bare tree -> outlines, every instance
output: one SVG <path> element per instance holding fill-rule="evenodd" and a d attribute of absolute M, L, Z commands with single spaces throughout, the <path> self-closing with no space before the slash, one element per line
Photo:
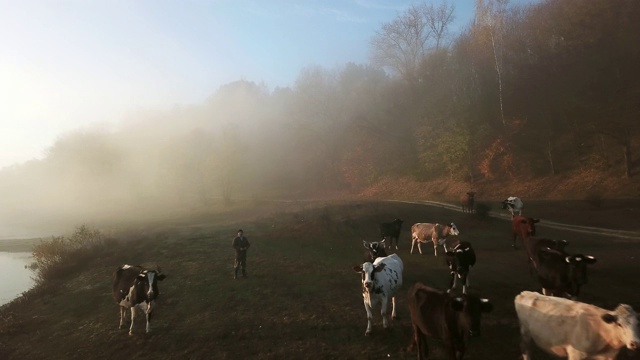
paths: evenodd
<path fill-rule="evenodd" d="M 375 66 L 388 67 L 392 69 L 408 82 L 415 82 L 418 77 L 418 69 L 427 51 L 432 47 L 439 48 L 447 33 L 448 27 L 454 19 L 453 14 L 454 9 L 453 5 L 448 5 L 446 1 L 437 7 L 431 4 L 413 5 L 391 22 L 383 24 L 382 28 L 375 34 L 371 41 L 371 60 Z"/>
<path fill-rule="evenodd" d="M 497 78 L 501 120 L 504 126 L 506 126 L 504 113 L 503 94 L 503 81 L 502 77 L 503 71 L 503 42 L 504 26 L 506 14 L 506 8 L 509 0 L 476 0 L 476 14 L 475 25 L 486 30 L 493 55 L 495 69 Z"/>

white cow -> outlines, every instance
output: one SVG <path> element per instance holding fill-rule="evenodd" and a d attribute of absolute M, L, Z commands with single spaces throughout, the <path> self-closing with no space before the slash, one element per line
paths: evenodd
<path fill-rule="evenodd" d="M 367 313 L 367 319 L 368 323 L 365 335 L 368 336 L 372 330 L 372 308 L 379 303 L 381 304 L 381 313 L 383 320 L 383 327 L 388 329 L 387 311 L 389 299 L 391 297 L 392 305 L 392 319 L 396 319 L 396 307 L 395 294 L 402 285 L 403 262 L 397 254 L 393 254 L 388 256 L 376 258 L 374 262 L 366 262 L 361 265 L 352 267 L 354 271 L 362 274 L 362 288 L 364 305 Z"/>
<path fill-rule="evenodd" d="M 432 242 L 434 247 L 434 255 L 437 256 L 437 246 L 441 245 L 445 248 L 445 252 L 447 251 L 446 246 L 446 238 L 448 235 L 455 236 L 459 235 L 459 231 L 453 222 L 447 225 L 427 223 L 416 223 L 411 227 L 412 239 L 412 244 L 410 253 L 413 253 L 414 246 L 417 244 L 418 249 L 420 254 L 422 254 L 421 247 L 421 243 L 425 243 Z"/>
<path fill-rule="evenodd" d="M 522 215 L 522 210 L 524 206 L 524 205 L 520 198 L 511 196 L 506 199 L 502 201 L 502 209 L 508 209 L 512 216 L 512 220 L 515 215 L 517 211 L 518 215 Z"/>
<path fill-rule="evenodd" d="M 561 357 L 566 357 L 570 360 L 594 359 L 601 360 L 613 360 L 623 346 L 635 350 L 640 342 L 637 315 L 631 306 L 623 304 L 619 305 L 613 312 L 592 305 L 557 297 L 546 296 L 538 293 L 525 291 L 515 297 L 515 308 L 519 319 L 522 338 L 521 345 L 523 360 L 530 360 L 530 345 L 532 340 L 543 350 Z"/>

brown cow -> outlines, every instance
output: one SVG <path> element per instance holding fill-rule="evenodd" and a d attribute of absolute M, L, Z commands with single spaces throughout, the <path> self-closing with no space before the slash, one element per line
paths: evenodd
<path fill-rule="evenodd" d="M 535 223 L 539 223 L 539 219 L 517 215 L 512 220 L 512 230 L 513 240 L 512 247 L 516 250 L 516 241 L 517 237 L 520 237 L 524 243 L 526 240 L 528 238 L 536 235 L 536 230 Z"/>
<path fill-rule="evenodd" d="M 474 197 L 476 193 L 472 191 L 471 192 L 467 192 L 466 195 L 463 196 L 461 200 L 462 207 L 462 211 L 466 213 L 473 213 L 474 211 L 474 207 L 475 201 Z"/>
<path fill-rule="evenodd" d="M 539 262 L 538 254 L 541 249 L 548 248 L 559 251 L 565 253 L 564 249 L 570 243 L 566 240 L 558 240 L 542 238 L 530 237 L 524 241 L 524 247 L 527 253 L 530 268 L 530 272 L 538 268 Z"/>
<path fill-rule="evenodd" d="M 427 223 L 417 223 L 412 226 L 411 232 L 412 234 L 412 244 L 410 253 L 413 253 L 414 246 L 417 244 L 418 249 L 421 255 L 422 253 L 420 244 L 425 243 L 432 242 L 434 247 L 434 255 L 437 256 L 437 246 L 441 245 L 446 248 L 446 237 L 449 235 L 455 236 L 459 235 L 459 231 L 453 222 L 447 225 Z"/>

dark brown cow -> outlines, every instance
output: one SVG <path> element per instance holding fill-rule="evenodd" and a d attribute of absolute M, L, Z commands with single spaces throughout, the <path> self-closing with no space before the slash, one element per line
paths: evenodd
<path fill-rule="evenodd" d="M 430 287 L 418 282 L 411 287 L 408 293 L 408 300 L 413 330 L 413 334 L 409 351 L 413 351 L 413 346 L 417 344 L 417 359 L 428 359 L 428 350 L 427 337 L 443 341 L 450 359 L 462 359 L 466 350 L 467 341 L 469 336 L 480 336 L 481 313 L 492 311 L 492 305 L 488 299 L 482 299 L 477 296 L 468 294 L 456 297 Z"/>
<path fill-rule="evenodd" d="M 136 308 L 140 307 L 146 315 L 146 331 L 148 334 L 151 330 L 150 326 L 151 314 L 155 306 L 155 300 L 159 294 L 159 290 L 157 285 L 157 281 L 162 281 L 167 276 L 160 272 L 160 269 L 154 270 L 146 269 L 140 266 L 122 265 L 115 270 L 113 277 L 113 297 L 120 308 L 120 328 L 124 327 L 126 309 L 131 309 L 131 323 L 128 335 L 132 335 Z"/>
<path fill-rule="evenodd" d="M 538 254 L 541 249 L 548 248 L 559 251 L 565 254 L 565 247 L 570 243 L 566 240 L 558 240 L 543 238 L 530 237 L 525 240 L 524 245 L 528 258 L 530 268 L 530 272 L 535 271 L 537 268 L 539 263 Z"/>
<path fill-rule="evenodd" d="M 462 211 L 466 213 L 474 213 L 475 198 L 474 198 L 476 193 L 472 191 L 467 193 L 462 197 L 461 201 L 462 207 Z"/>
<path fill-rule="evenodd" d="M 538 276 L 538 280 L 541 286 L 544 295 L 565 297 L 575 299 L 579 294 L 582 285 L 588 283 L 587 274 L 587 265 L 596 263 L 596 258 L 592 256 L 579 254 L 570 255 L 564 252 L 547 248 L 542 248 L 537 254 L 539 263 L 536 268 Z"/>
<path fill-rule="evenodd" d="M 536 236 L 536 229 L 535 224 L 539 222 L 539 219 L 517 215 L 512 220 L 512 230 L 513 240 L 512 247 L 516 250 L 516 240 L 519 236 L 523 242 L 526 242 L 526 239 L 532 236 Z"/>

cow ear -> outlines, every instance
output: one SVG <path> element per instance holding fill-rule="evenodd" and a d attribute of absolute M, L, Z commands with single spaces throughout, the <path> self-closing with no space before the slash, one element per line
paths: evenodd
<path fill-rule="evenodd" d="M 361 265 L 357 266 L 354 266 L 353 268 L 354 272 L 361 273 L 363 272 L 363 269 Z"/>
<path fill-rule="evenodd" d="M 378 272 L 382 271 L 385 267 L 386 265 L 383 263 L 382 263 L 378 265 L 374 268 L 374 272 Z"/>
<path fill-rule="evenodd" d="M 609 324 L 617 322 L 618 319 L 617 316 L 612 314 L 607 313 L 603 315 L 601 317 L 604 322 Z"/>
<path fill-rule="evenodd" d="M 141 280 L 146 278 L 146 273 L 142 273 L 138 274 L 137 278 Z"/>
<path fill-rule="evenodd" d="M 572 256 L 566 256 L 565 258 L 565 262 L 571 264 L 572 262 Z"/>
<path fill-rule="evenodd" d="M 164 274 L 160 273 L 157 278 L 158 281 L 160 281 L 164 280 L 167 276 Z"/>
<path fill-rule="evenodd" d="M 481 307 L 481 312 L 483 312 L 487 313 L 492 311 L 493 307 L 492 303 L 488 300 L 490 299 L 482 298 L 480 299 Z"/>
<path fill-rule="evenodd" d="M 363 240 L 363 246 L 367 249 L 371 248 L 370 247 L 369 243 L 366 242 L 366 240 Z"/>
<path fill-rule="evenodd" d="M 451 306 L 454 311 L 459 311 L 463 310 L 464 306 L 464 302 L 463 298 L 459 297 L 455 297 L 457 298 L 453 298 L 451 302 Z"/>
<path fill-rule="evenodd" d="M 384 248 L 386 243 L 385 244 L 386 239 L 384 239 L 378 243 L 381 245 L 382 245 L 383 249 Z"/>
<path fill-rule="evenodd" d="M 588 264 L 592 264 L 596 263 L 597 259 L 595 257 L 588 255 L 587 254 L 584 258 L 586 263 Z"/>

